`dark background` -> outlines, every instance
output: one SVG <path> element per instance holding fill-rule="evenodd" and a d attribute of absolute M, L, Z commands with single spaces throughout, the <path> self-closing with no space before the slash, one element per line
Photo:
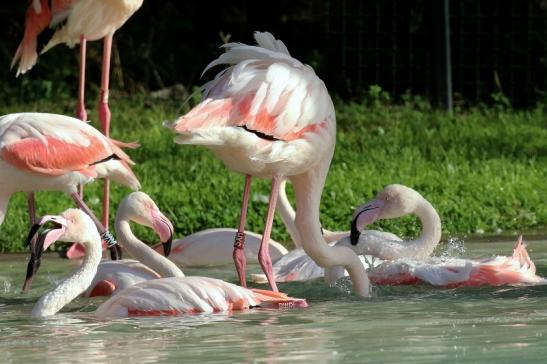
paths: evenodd
<path fill-rule="evenodd" d="M 231 41 L 252 42 L 253 30 L 267 30 L 286 43 L 293 56 L 313 66 L 327 83 L 330 90 L 346 98 L 359 98 L 371 85 L 378 84 L 396 98 L 407 92 L 432 98 L 435 94 L 432 22 L 439 15 L 433 11 L 432 0 L 340 0 L 324 1 L 278 0 L 274 3 L 254 1 L 209 1 L 145 0 L 142 8 L 116 33 L 111 87 L 118 92 L 132 93 L 161 89 L 178 83 L 189 87 L 201 84 L 200 75 L 205 65 L 219 54 L 218 46 L 223 43 L 223 36 L 229 35 Z M 450 9 L 453 90 L 456 106 L 492 102 L 492 94 L 501 92 L 517 107 L 529 107 L 545 100 L 547 87 L 547 0 L 451 0 Z M 0 94 L 5 100 L 9 98 L 25 101 L 43 97 L 75 94 L 77 79 L 78 51 L 59 46 L 42 56 L 38 65 L 28 74 L 17 79 L 8 71 L 11 59 L 23 34 L 24 15 L 27 1 L 0 2 L 0 80 L 3 86 Z M 96 92 L 101 62 L 101 41 L 89 45 L 88 71 L 91 93 Z"/>

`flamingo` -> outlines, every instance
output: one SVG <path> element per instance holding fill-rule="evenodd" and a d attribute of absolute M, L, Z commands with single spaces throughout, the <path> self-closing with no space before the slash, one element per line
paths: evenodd
<path fill-rule="evenodd" d="M 306 301 L 289 297 L 281 293 L 262 290 L 251 290 L 217 279 L 202 277 L 171 277 L 142 282 L 125 289 L 100 305 L 94 314 L 99 318 L 138 316 L 174 315 L 242 310 L 258 306 L 272 308 L 307 307 Z M 101 241 L 100 236 L 90 217 L 79 209 L 69 209 L 58 216 L 46 216 L 30 230 L 29 238 L 32 254 L 28 266 L 24 289 L 29 286 L 39 264 L 43 251 L 57 240 L 68 242 L 78 240 L 86 247 L 86 255 L 81 266 L 74 271 L 70 276 L 40 298 L 32 310 L 32 317 L 39 318 L 53 315 L 86 290 L 92 282 L 101 259 Z M 35 240 L 33 236 L 48 222 L 53 223 L 53 228 L 42 231 Z"/>
<path fill-rule="evenodd" d="M 80 42 L 80 62 L 78 96 L 76 115 L 81 121 L 87 121 L 87 114 L 85 106 L 85 88 L 86 48 L 87 40 L 91 41 L 104 39 L 103 46 L 102 73 L 98 111 L 103 134 L 109 138 L 111 114 L 108 106 L 110 63 L 113 34 L 142 6 L 143 0 L 31 0 L 26 13 L 25 28 L 23 39 L 16 52 L 12 62 L 12 69 L 18 61 L 17 76 L 25 73 L 33 67 L 37 60 L 37 40 L 39 35 L 47 26 L 57 28 L 52 37 L 41 52 L 42 54 L 58 44 L 64 43 L 71 47 Z M 109 203 L 109 180 L 105 178 L 103 190 L 103 209 L 102 224 L 108 229 Z"/>
<path fill-rule="evenodd" d="M 424 260 L 400 258 L 392 261 L 377 259 L 371 256 L 360 256 L 363 265 L 367 270 L 371 283 L 379 285 L 392 285 L 426 283 L 433 286 L 450 288 L 488 285 L 495 286 L 517 284 L 545 284 L 547 280 L 537 275 L 535 265 L 529 256 L 521 236 L 519 236 L 511 256 L 498 256 L 481 259 L 472 259 L 437 257 L 430 257 Z M 323 269 L 315 264 L 302 250 L 298 249 L 283 257 L 291 259 L 284 262 L 280 261 L 274 268 L 277 282 L 306 281 L 324 277 L 327 284 L 334 285 L 338 279 L 344 277 L 347 273 L 342 269 L 333 268 Z M 263 275 L 253 275 L 253 281 L 258 284 L 267 282 Z"/>
<path fill-rule="evenodd" d="M 108 138 L 87 123 L 77 122 L 75 118 L 61 115 L 42 113 L 17 113 L 0 117 L 0 191 L 0 226 L 3 222 L 11 195 L 16 192 L 22 191 L 32 196 L 35 191 L 44 190 L 59 190 L 68 193 L 76 203 L 81 208 L 93 218 L 103 238 L 115 254 L 115 239 L 95 216 L 77 193 L 78 185 L 88 183 L 97 178 L 109 177 L 135 190 L 140 188 L 140 184 L 129 166 L 133 163 L 121 148 L 126 147 L 134 147 L 138 145 L 124 143 Z M 32 200 L 29 196 L 29 207 L 31 224 L 35 223 L 35 208 Z"/>
<path fill-rule="evenodd" d="M 333 244 L 351 247 L 360 257 L 363 265 L 367 270 L 371 281 L 375 284 L 410 284 L 422 282 L 437 286 L 457 287 L 462 286 L 496 285 L 543 282 L 543 279 L 535 274 L 535 266 L 529 257 L 525 245 L 520 237 L 510 257 L 501 256 L 479 260 L 452 258 L 429 257 L 441 239 L 441 225 L 440 218 L 432 205 L 418 192 L 408 187 L 400 185 L 389 185 L 372 200 L 356 209 L 352 223 L 352 238 L 347 231 L 346 236 Z M 321 268 L 300 249 L 296 249 L 275 262 L 274 269 L 277 282 L 305 281 L 325 276 L 328 284 L 332 285 L 347 273 L 340 267 Z M 379 219 L 390 219 L 404 216 L 409 214 L 416 214 L 421 221 L 423 228 L 419 238 L 405 241 L 393 234 L 374 230 L 359 231 L 364 224 L 370 224 Z M 264 275 L 256 274 L 251 277 L 255 283 L 266 283 Z M 356 244 L 351 240 L 357 238 Z"/>
<path fill-rule="evenodd" d="M 169 220 L 159 209 L 153 200 L 143 192 L 133 192 L 124 198 L 118 208 L 115 223 L 116 233 L 121 246 L 138 261 L 125 259 L 112 261 L 101 261 L 96 274 L 88 289 L 84 292 L 84 296 L 111 296 L 130 286 L 143 281 L 165 277 L 184 277 L 183 272 L 172 262 L 153 250 L 134 235 L 129 225 L 130 221 L 152 228 L 160 238 L 164 253 L 167 257 L 170 252 L 173 233 L 174 229 L 172 224 Z"/>
<path fill-rule="evenodd" d="M 367 275 L 357 255 L 346 247 L 329 247 L 320 232 L 319 207 L 321 195 L 335 147 L 336 122 L 333 104 L 324 83 L 316 76 L 312 68 L 291 57 L 285 45 L 269 33 L 255 32 L 256 47 L 235 42 L 224 45 L 226 52 L 207 66 L 205 71 L 217 65 L 226 64 L 230 66 L 218 74 L 216 78 L 204 86 L 204 100 L 185 115 L 165 125 L 178 134 L 174 141 L 181 144 L 203 145 L 210 149 L 231 169 L 246 176 L 238 233 L 235 240 L 233 255 L 241 286 L 246 286 L 244 243 L 244 229 L 252 176 L 272 179 L 269 206 L 258 259 L 272 290 L 277 291 L 268 246 L 280 181 L 287 176 L 294 185 L 297 204 L 295 224 L 305 251 L 321 266 L 343 265 L 349 271 L 356 294 L 365 297 L 370 295 Z"/>
<path fill-rule="evenodd" d="M 331 232 L 323 230 L 327 241 L 333 245 L 350 247 L 357 255 L 370 255 L 385 260 L 394 260 L 400 258 L 412 258 L 418 260 L 428 258 L 440 241 L 442 231 L 440 218 L 434 207 L 420 193 L 409 187 L 398 184 L 387 185 L 372 201 L 364 204 L 355 210 L 354 217 L 351 224 L 351 232 Z M 323 269 L 313 262 L 302 249 L 295 249 L 280 259 L 276 261 L 273 268 L 278 282 L 294 280 L 307 280 L 311 277 L 323 276 Z M 392 233 L 374 230 L 359 231 L 364 224 L 368 225 L 379 219 L 393 219 L 411 214 L 416 215 L 422 224 L 422 231 L 418 238 L 406 241 Z M 289 226 L 295 224 L 290 218 L 294 213 L 289 203 L 285 208 L 289 211 L 284 221 Z M 251 276 L 254 282 L 263 282 L 265 276 L 259 274 Z M 345 271 L 340 267 L 327 268 L 327 271 Z"/>

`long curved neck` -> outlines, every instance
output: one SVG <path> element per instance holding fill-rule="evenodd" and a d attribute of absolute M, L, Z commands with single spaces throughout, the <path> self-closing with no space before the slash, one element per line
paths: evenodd
<path fill-rule="evenodd" d="M 297 205 L 295 223 L 301 238 L 302 246 L 306 253 L 321 267 L 327 267 L 340 265 L 345 267 L 348 272 L 353 283 L 353 287 L 356 294 L 365 297 L 370 296 L 368 276 L 357 255 L 349 248 L 342 246 L 336 246 L 330 247 L 322 236 L 319 215 L 320 199 L 334 150 L 334 144 L 332 150 L 319 165 L 303 174 L 291 177 L 295 190 Z"/>
<path fill-rule="evenodd" d="M 11 195 L 10 193 L 7 193 L 0 191 L 0 226 L 1 226 L 5 218 L 5 216 L 7 212 L 8 205 Z"/>
<path fill-rule="evenodd" d="M 298 231 L 295 224 L 295 216 L 296 214 L 287 196 L 286 189 L 286 180 L 283 180 L 280 185 L 278 197 L 277 202 L 277 210 L 293 242 L 297 248 L 301 248 L 302 245 Z"/>
<path fill-rule="evenodd" d="M 90 285 L 97 272 L 97 268 L 100 262 L 102 256 L 101 239 L 96 229 L 94 228 L 90 238 L 80 242 L 86 247 L 86 254 L 81 265 L 71 276 L 60 283 L 52 290 L 41 297 L 33 308 L 32 317 L 41 317 L 53 315 L 59 311 L 63 307 L 84 292 Z"/>
<path fill-rule="evenodd" d="M 417 259 L 424 259 L 430 256 L 433 251 L 440 241 L 442 233 L 441 220 L 435 209 L 427 200 L 423 199 L 414 212 L 420 220 L 422 225 L 422 232 L 417 238 L 408 242 L 409 246 L 413 248 L 413 257 Z"/>
<path fill-rule="evenodd" d="M 133 233 L 130 227 L 128 219 L 118 218 L 116 220 L 115 227 L 117 235 L 123 247 L 130 255 L 158 273 L 161 277 L 183 277 L 184 275 L 182 271 L 172 262 L 155 251 L 149 246 L 138 239 Z"/>

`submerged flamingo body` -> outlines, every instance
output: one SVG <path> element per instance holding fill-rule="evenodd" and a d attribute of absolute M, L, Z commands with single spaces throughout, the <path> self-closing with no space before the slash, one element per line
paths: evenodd
<path fill-rule="evenodd" d="M 235 310 L 242 310 L 256 306 L 274 308 L 308 307 L 305 300 L 292 298 L 280 293 L 260 290 L 254 291 L 216 279 L 201 277 L 183 277 L 179 276 L 146 281 L 124 289 L 99 306 L 95 314 L 99 318 L 149 315 L 207 313 Z M 99 234 L 90 217 L 80 210 L 70 209 L 59 216 L 46 216 L 40 220 L 39 227 L 52 220 L 56 228 L 44 230 L 35 240 L 29 235 L 32 254 L 28 267 L 25 288 L 31 282 L 39 264 L 36 258 L 41 256 L 43 251 L 57 240 L 68 241 L 79 239 L 86 249 L 86 255 L 81 266 L 69 277 L 62 281 L 53 289 L 39 299 L 32 311 L 33 317 L 43 317 L 53 315 L 88 288 L 97 272 L 97 268 L 101 259 L 101 240 Z M 31 229 L 34 233 L 40 227 Z"/>
<path fill-rule="evenodd" d="M 522 238 L 520 236 L 511 256 L 500 256 L 479 260 L 456 258 L 447 258 L 431 257 L 425 260 L 401 259 L 390 261 L 361 256 L 361 260 L 368 273 L 372 283 L 378 285 L 399 285 L 423 283 L 441 287 L 475 287 L 485 285 L 494 286 L 518 284 L 531 284 L 546 283 L 545 279 L 537 275 L 535 265 L 529 256 Z M 274 271 L 277 282 L 305 281 L 325 276 L 325 270 L 318 266 L 299 249 L 283 257 L 279 265 L 274 265 Z M 336 270 L 327 274 L 328 280 L 331 284 L 346 274 L 341 270 Z M 265 283 L 265 278 L 260 275 L 254 275 L 253 280 L 258 283 Z"/>
<path fill-rule="evenodd" d="M 102 304 L 95 313 L 99 317 L 155 316 L 162 315 L 175 315 L 220 312 L 243 310 L 258 306 L 269 308 L 307 307 L 305 300 L 295 300 L 282 293 L 259 290 L 250 290 L 218 279 L 202 277 L 188 277 L 180 278 L 174 277 L 172 278 L 164 278 L 140 283 L 126 289 L 114 296 Z"/>

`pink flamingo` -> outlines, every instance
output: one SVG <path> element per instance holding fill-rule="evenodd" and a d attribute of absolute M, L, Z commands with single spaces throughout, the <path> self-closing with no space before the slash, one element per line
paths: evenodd
<path fill-rule="evenodd" d="M 281 293 L 261 290 L 251 290 L 217 279 L 202 277 L 171 277 L 142 282 L 123 290 L 99 306 L 95 313 L 98 318 L 136 316 L 174 315 L 242 310 L 258 306 L 271 308 L 306 307 L 306 301 L 291 298 Z M 81 266 L 68 278 L 59 283 L 55 288 L 40 298 L 32 310 L 32 317 L 44 317 L 53 315 L 87 289 L 96 273 L 101 259 L 101 239 L 93 222 L 88 215 L 77 209 L 69 209 L 59 216 L 45 216 L 31 231 L 29 238 L 31 245 L 32 255 L 29 261 L 24 288 L 28 287 L 40 262 L 43 251 L 57 240 L 69 242 L 79 239 L 86 249 L 86 255 Z M 40 233 L 36 240 L 32 237 L 46 222 L 50 222 L 55 226 Z"/>
<path fill-rule="evenodd" d="M 349 233 L 334 244 L 351 247 L 361 258 L 362 264 L 368 271 L 370 280 L 375 284 L 411 284 L 422 282 L 438 286 L 461 286 L 494 285 L 543 282 L 543 279 L 535 274 L 535 266 L 529 257 L 521 238 L 517 242 L 512 256 L 490 258 L 481 260 L 429 257 L 441 239 L 441 225 L 440 218 L 434 208 L 426 199 L 413 189 L 400 185 L 389 185 L 371 201 L 356 209 L 352 223 L 352 240 Z M 330 267 L 323 270 L 300 249 L 295 249 L 274 264 L 275 277 L 278 282 L 305 281 L 325 276 L 327 283 L 331 285 L 347 273 L 342 267 Z M 410 214 L 416 214 L 422 222 L 422 232 L 418 238 L 406 241 L 391 233 L 372 230 L 360 231 L 365 225 L 370 224 L 379 219 L 390 219 L 404 216 Z M 253 275 L 252 280 L 258 283 L 266 283 L 266 278 L 262 275 Z"/>
<path fill-rule="evenodd" d="M 45 52 L 56 45 L 64 43 L 71 47 L 80 42 L 80 68 L 77 107 L 76 115 L 79 119 L 84 121 L 88 120 L 85 105 L 85 74 L 86 42 L 100 39 L 104 39 L 103 52 L 101 86 L 98 110 L 103 134 L 108 137 L 110 128 L 111 114 L 108 106 L 110 63 L 113 34 L 141 7 L 143 0 L 31 0 L 26 16 L 24 37 L 12 61 L 12 67 L 19 61 L 17 75 L 23 74 L 32 68 L 37 60 L 37 37 L 47 26 L 59 28 L 41 52 Z M 108 229 L 109 203 L 109 180 L 105 178 L 104 185 L 102 224 Z"/>
<path fill-rule="evenodd" d="M 153 200 L 143 192 L 133 192 L 124 198 L 118 208 L 115 223 L 116 233 L 121 246 L 133 257 L 139 261 L 125 259 L 112 261 L 103 261 L 99 264 L 97 272 L 88 289 L 84 292 L 84 296 L 108 296 L 113 295 L 128 287 L 140 282 L 163 277 L 184 277 L 183 272 L 172 262 L 152 249 L 136 237 L 132 231 L 130 225 L 130 221 L 152 228 L 160 238 L 165 256 L 169 255 L 171 248 L 172 238 L 174 230 L 172 223 L 159 209 Z"/>
<path fill-rule="evenodd" d="M 78 185 L 89 183 L 95 179 L 109 177 L 136 190 L 141 186 L 129 166 L 133 163 L 120 147 L 136 147 L 136 144 L 126 144 L 106 137 L 87 123 L 77 122 L 77 119 L 61 115 L 41 113 L 21 113 L 7 115 L 0 117 L 0 189 L 0 224 L 3 222 L 11 195 L 16 192 L 23 191 L 29 195 L 29 212 L 31 223 L 36 221 L 33 193 L 40 190 L 59 190 L 68 193 L 80 208 L 87 212 L 94 220 L 105 241 L 110 245 L 116 243 L 112 236 L 86 205 L 77 192 Z"/>
<path fill-rule="evenodd" d="M 354 285 L 355 292 L 361 296 L 369 296 L 369 282 L 365 271 L 356 254 L 346 247 L 329 247 L 320 233 L 319 212 L 320 197 L 335 147 L 336 122 L 333 104 L 324 83 L 316 76 L 312 68 L 291 57 L 285 45 L 268 33 L 255 32 L 255 39 L 258 45 L 252 46 L 236 43 L 225 44 L 227 51 L 216 60 L 210 63 L 205 70 L 220 64 L 232 65 L 219 73 L 215 79 L 204 86 L 204 100 L 187 114 L 168 126 L 178 134 L 175 141 L 181 144 L 203 145 L 212 150 L 231 169 L 246 176 L 240 221 L 233 254 L 241 286 L 246 284 L 244 245 L 244 230 L 251 180 L 252 176 L 273 179 L 267 216 L 258 259 L 272 289 L 277 291 L 268 250 L 268 245 L 280 182 L 286 176 L 293 182 L 297 203 L 295 222 L 305 251 L 321 266 L 342 265 L 348 269 Z"/>

